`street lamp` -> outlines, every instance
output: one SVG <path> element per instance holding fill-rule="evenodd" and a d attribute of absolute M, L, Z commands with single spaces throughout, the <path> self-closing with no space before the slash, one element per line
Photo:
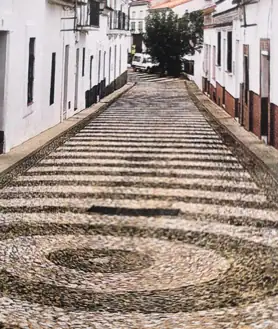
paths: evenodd
<path fill-rule="evenodd" d="M 99 11 L 102 13 L 104 10 L 106 6 L 106 1 L 100 1 L 99 4 Z"/>

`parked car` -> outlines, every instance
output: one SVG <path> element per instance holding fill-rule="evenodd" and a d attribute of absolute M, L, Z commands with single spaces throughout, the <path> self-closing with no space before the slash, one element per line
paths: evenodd
<path fill-rule="evenodd" d="M 155 69 L 157 69 L 159 65 L 159 63 L 153 61 L 151 56 L 147 54 L 139 53 L 135 53 L 132 62 L 132 67 L 134 70 L 135 71 L 151 73 L 155 71 Z"/>

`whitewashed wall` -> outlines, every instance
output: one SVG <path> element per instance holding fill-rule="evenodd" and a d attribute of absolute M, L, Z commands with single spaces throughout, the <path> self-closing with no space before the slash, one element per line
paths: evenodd
<path fill-rule="evenodd" d="M 127 50 L 129 46 L 126 33 L 118 32 L 111 36 L 106 35 L 109 31 L 106 16 L 100 15 L 100 28 L 87 33 L 61 32 L 61 30 L 72 27 L 72 20 L 62 20 L 61 17 L 73 16 L 72 12 L 63 10 L 62 6 L 50 5 L 46 0 L 0 0 L 0 32 L 7 31 L 8 35 L 7 58 L 5 70 L 6 75 L 5 84 L 5 89 L 1 88 L 3 80 L 0 80 L 0 129 L 5 131 L 5 152 L 47 129 L 57 124 L 63 120 L 64 49 L 67 44 L 70 50 L 69 61 L 67 105 L 70 101 L 70 106 L 67 110 L 66 118 L 85 108 L 85 91 L 90 89 L 89 71 L 90 67 L 90 55 L 94 56 L 93 64 L 92 85 L 98 84 L 98 62 L 99 50 L 101 50 L 102 57 L 100 70 L 102 79 L 105 73 L 108 78 L 109 46 L 112 50 L 112 63 L 114 59 L 115 45 L 117 46 L 117 65 L 111 65 L 111 82 L 125 71 L 127 66 Z M 35 66 L 34 99 L 33 104 L 27 105 L 28 58 L 30 37 L 36 37 L 35 52 Z M 49 106 L 51 70 L 51 59 L 54 51 L 56 54 L 55 91 L 54 104 Z M 76 51 L 79 47 L 79 82 L 77 111 L 74 111 L 76 60 Z M 82 78 L 82 66 L 83 48 L 86 48 L 85 76 Z M 1 32 L 0 35 L 0 60 L 4 52 L 1 46 Z M 104 70 L 103 55 L 106 51 L 106 69 Z M 121 1 L 117 0 L 117 5 L 119 10 Z M 1 89 L 5 91 L 1 97 Z M 127 5 L 124 11 L 128 11 Z"/>
<path fill-rule="evenodd" d="M 249 45 L 249 85 L 251 90 L 260 95 L 260 38 L 270 38 L 270 70 L 271 74 L 270 79 L 270 101 L 278 105 L 278 95 L 276 91 L 278 87 L 278 75 L 274 73 L 278 71 L 278 60 L 277 56 L 278 46 L 278 40 L 275 36 L 278 26 L 278 20 L 276 19 L 278 11 L 278 2 L 270 0 L 260 0 L 259 2 L 246 6 L 246 18 L 247 24 L 254 24 L 254 26 L 242 27 L 243 22 L 242 12 L 238 11 L 238 16 L 233 21 L 233 27 L 209 29 L 204 29 L 204 44 L 213 46 L 217 46 L 217 32 L 222 31 L 222 63 L 221 67 L 216 67 L 216 79 L 209 78 L 211 82 L 215 87 L 215 79 L 234 97 L 239 99 L 240 93 L 239 86 L 243 81 L 243 44 Z M 223 46 L 226 39 L 226 35 L 227 31 L 232 29 L 233 33 L 233 70 L 230 74 L 226 72 L 225 65 L 226 60 Z M 232 0 L 227 0 L 217 5 L 216 13 L 224 12 L 233 7 Z"/>
<path fill-rule="evenodd" d="M 258 25 L 244 29 L 243 30 L 242 37 L 243 43 L 249 44 L 250 60 L 250 89 L 254 91 L 255 93 L 260 94 L 260 38 L 270 38 L 270 64 L 271 68 L 270 83 L 271 88 L 270 92 L 271 102 L 278 104 L 278 97 L 277 93 L 278 81 L 277 74 L 274 73 L 278 71 L 278 65 L 277 56 L 278 46 L 277 31 L 278 23 L 277 21 L 278 5 L 277 1 L 265 0 L 261 0 L 260 2 L 247 6 L 247 23 L 254 23 Z"/>
<path fill-rule="evenodd" d="M 213 86 L 216 87 L 216 81 L 228 91 L 234 98 L 238 98 L 240 92 L 239 85 L 242 81 L 242 74 L 243 66 L 242 62 L 243 60 L 242 35 L 241 25 L 242 23 L 239 18 L 238 10 L 231 11 L 226 13 L 227 10 L 236 7 L 232 4 L 232 0 L 227 0 L 217 5 L 215 14 L 221 14 L 220 19 L 224 22 L 228 22 L 232 16 L 232 25 L 224 27 L 205 29 L 204 32 L 204 46 L 208 49 L 208 53 L 204 53 L 204 65 L 209 62 L 208 79 Z M 232 71 L 228 73 L 227 66 L 227 33 L 232 31 Z M 217 66 L 217 36 L 218 32 L 221 32 L 221 65 Z M 214 18 L 214 23 L 218 22 L 218 18 Z M 213 55 L 213 49 L 215 46 L 215 58 Z M 205 76 L 205 71 L 202 75 Z"/>

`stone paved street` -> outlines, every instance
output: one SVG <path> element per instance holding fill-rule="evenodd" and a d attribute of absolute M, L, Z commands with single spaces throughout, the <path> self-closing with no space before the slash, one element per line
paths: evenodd
<path fill-rule="evenodd" d="M 223 137 L 214 130 L 206 115 L 197 109 L 188 96 L 183 81 L 171 78 L 157 81 L 132 73 L 131 78 L 140 82 L 98 117 L 71 136 L 62 144 L 53 143 L 46 150 L 50 152 L 34 166 L 25 166 L 26 170 L 16 174 L 11 182 L 2 188 L 0 198 L 1 223 L 0 246 L 0 328 L 17 329 L 21 328 L 124 329 L 271 329 L 278 328 L 278 206 L 270 197 L 270 191 L 262 188 L 252 167 L 245 169 L 245 162 L 238 158 L 231 144 L 227 146 Z"/>

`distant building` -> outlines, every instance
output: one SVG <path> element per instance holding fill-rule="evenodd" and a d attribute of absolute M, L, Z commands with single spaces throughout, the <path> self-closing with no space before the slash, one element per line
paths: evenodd
<path fill-rule="evenodd" d="M 130 3 L 130 24 L 131 38 L 130 43 L 131 47 L 135 45 L 135 51 L 139 53 L 144 52 L 146 49 L 143 40 L 143 35 L 146 31 L 146 18 L 148 15 L 148 10 L 150 6 L 150 1 L 148 0 L 135 0 Z"/>
<path fill-rule="evenodd" d="M 120 0 L 110 0 L 99 2 L 92 0 L 23 0 L 0 0 L 0 153 L 7 152 L 12 148 L 62 121 L 96 102 L 102 97 L 125 83 L 127 75 L 127 56 L 129 48 L 128 40 L 129 34 L 128 5 Z"/>

